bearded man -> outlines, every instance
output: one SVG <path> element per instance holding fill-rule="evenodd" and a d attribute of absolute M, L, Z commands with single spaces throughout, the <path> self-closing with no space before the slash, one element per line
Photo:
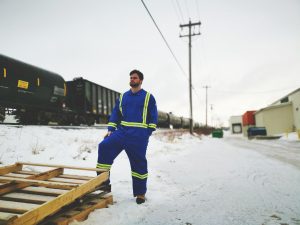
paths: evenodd
<path fill-rule="evenodd" d="M 147 184 L 148 172 L 146 154 L 149 138 L 154 130 L 156 129 L 158 116 L 156 102 L 154 96 L 141 88 L 144 78 L 143 73 L 137 70 L 130 71 L 130 90 L 120 95 L 120 97 L 117 101 L 109 120 L 107 133 L 104 140 L 98 145 L 98 157 L 97 168 L 110 170 L 114 160 L 122 150 L 125 150 L 130 162 L 132 179 L 133 192 L 133 196 L 136 197 L 136 203 L 140 204 L 144 203 L 146 199 L 145 196 L 147 189 Z M 110 183 L 109 179 L 106 183 Z"/>

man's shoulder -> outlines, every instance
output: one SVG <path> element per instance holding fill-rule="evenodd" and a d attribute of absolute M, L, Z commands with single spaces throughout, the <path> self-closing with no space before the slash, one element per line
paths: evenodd
<path fill-rule="evenodd" d="M 120 94 L 124 95 L 122 96 L 129 94 L 130 92 L 130 90 L 128 90 L 126 91 Z"/>

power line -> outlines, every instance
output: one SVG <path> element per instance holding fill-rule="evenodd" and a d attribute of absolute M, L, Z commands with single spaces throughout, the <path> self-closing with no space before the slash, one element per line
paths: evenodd
<path fill-rule="evenodd" d="M 181 70 L 186 79 L 189 81 L 189 79 L 183 68 L 179 62 L 177 58 L 173 52 L 170 46 L 162 33 L 154 19 L 146 5 L 143 0 L 141 0 L 146 10 L 153 22 L 155 26 L 159 32 L 164 41 L 172 55 L 175 60 L 177 64 Z M 192 84 L 191 87 L 194 92 L 200 101 L 200 98 L 196 90 Z M 180 7 L 178 1 L 176 0 L 176 2 L 179 8 L 179 10 L 182 17 L 182 12 Z"/>
<path fill-rule="evenodd" d="M 176 0 L 177 5 L 182 19 L 182 23 L 184 21 L 183 14 L 179 3 L 178 0 Z"/>
<path fill-rule="evenodd" d="M 162 33 L 160 29 L 154 19 L 146 5 L 143 0 L 141 0 L 141 1 L 150 17 L 152 20 L 154 24 L 164 41 L 166 45 L 171 53 L 177 64 L 183 73 L 186 77 L 187 79 L 187 74 L 185 72 L 183 68 L 179 62 L 177 58 L 171 48 L 166 39 Z"/>
<path fill-rule="evenodd" d="M 196 4 L 197 13 L 200 20 L 200 13 L 198 1 L 199 0 L 195 0 Z"/>
<path fill-rule="evenodd" d="M 187 13 L 187 16 L 190 20 L 191 16 L 190 18 L 190 12 L 189 12 L 187 0 L 185 0 L 185 4 Z"/>
<path fill-rule="evenodd" d="M 184 21 L 180 21 L 180 16 L 177 9 L 175 4 L 173 0 L 171 0 L 172 4 L 178 19 L 179 23 L 182 22 Z"/>
<path fill-rule="evenodd" d="M 216 94 L 216 92 L 220 93 L 237 94 L 265 94 L 277 92 L 289 90 L 296 87 L 296 86 L 292 87 L 288 87 L 279 89 L 268 90 L 264 91 L 243 91 L 239 90 L 235 91 L 225 90 L 221 90 L 219 89 L 214 91 Z"/>

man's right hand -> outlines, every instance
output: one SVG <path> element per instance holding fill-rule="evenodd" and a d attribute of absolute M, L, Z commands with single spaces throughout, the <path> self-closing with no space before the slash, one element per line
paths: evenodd
<path fill-rule="evenodd" d="M 108 137 L 112 134 L 112 131 L 108 131 L 104 137 L 104 139 Z"/>

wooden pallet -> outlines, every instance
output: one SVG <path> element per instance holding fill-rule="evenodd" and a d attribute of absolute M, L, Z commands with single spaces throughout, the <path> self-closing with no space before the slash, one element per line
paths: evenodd
<path fill-rule="evenodd" d="M 31 225 L 40 223 L 44 223 L 45 219 L 52 224 L 58 224 L 60 225 L 67 224 L 74 219 L 81 220 L 87 217 L 88 213 L 96 208 L 107 207 L 108 204 L 112 204 L 112 196 L 102 191 L 93 192 L 101 187 L 102 183 L 108 179 L 108 171 L 100 169 L 91 168 L 73 167 L 58 165 L 36 164 L 19 162 L 12 165 L 0 167 L 0 224 L 15 225 Z M 64 174 L 64 169 L 98 171 L 101 175 L 95 177 Z M 53 168 L 42 172 L 34 172 L 29 170 L 23 169 L 24 165 L 35 167 L 40 167 Z M 67 214 L 73 210 L 73 217 Z M 63 212 L 58 215 L 53 215 L 58 212 Z M 62 217 L 66 218 L 63 222 Z M 77 210 L 81 207 L 82 210 Z"/>

